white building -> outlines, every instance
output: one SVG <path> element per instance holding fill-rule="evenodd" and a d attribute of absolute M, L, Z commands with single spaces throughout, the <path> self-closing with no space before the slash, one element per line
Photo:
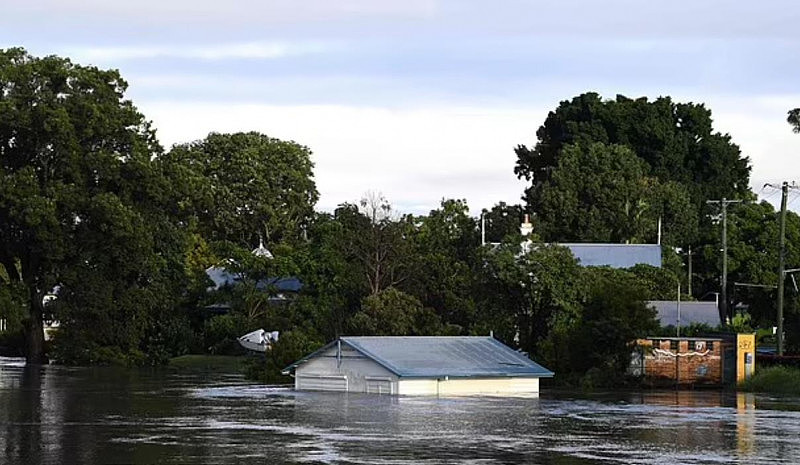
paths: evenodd
<path fill-rule="evenodd" d="M 404 395 L 539 395 L 539 378 L 552 377 L 553 373 L 534 362 L 524 355 L 506 346 L 492 337 L 457 336 L 453 337 L 411 337 L 342 337 L 284 369 L 284 374 L 294 373 L 296 389 Z"/>

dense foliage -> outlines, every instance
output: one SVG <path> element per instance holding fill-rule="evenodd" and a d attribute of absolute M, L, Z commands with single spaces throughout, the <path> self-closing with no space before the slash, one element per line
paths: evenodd
<path fill-rule="evenodd" d="M 264 358 L 251 363 L 250 374 L 267 382 L 284 382 L 280 369 L 338 335 L 493 335 L 568 378 L 598 384 L 619 379 L 627 368 L 631 340 L 659 330 L 646 300 L 669 299 L 692 278 L 695 296 L 718 288 L 719 226 L 705 217 L 705 198 L 753 198 L 747 187 L 750 166 L 728 136 L 713 132 L 709 111 L 701 105 L 673 103 L 669 98 L 603 101 L 594 93 L 563 102 L 545 121 L 534 149 L 518 146 L 517 174 L 530 180 L 525 206 L 500 203 L 473 218 L 464 200 L 447 199 L 426 215 L 398 214 L 384 197 L 373 192 L 330 213 L 314 211 L 317 194 L 309 148 L 256 133 L 216 134 L 162 151 L 148 122 L 124 96 L 126 85 L 117 72 L 76 65 L 58 57 L 36 58 L 17 48 L 0 52 L 0 317 L 9 327 L 0 333 L 0 345 L 16 345 L 27 336 L 26 354 L 32 363 L 44 360 L 42 323 L 52 317 L 62 322 L 48 355 L 65 364 L 156 364 L 185 353 L 235 354 L 242 351 L 234 339 L 257 328 L 281 331 L 281 338 Z M 728 229 L 730 281 L 768 284 L 776 281 L 776 213 L 769 204 L 745 203 L 731 208 Z M 640 265 L 628 270 L 583 267 L 560 242 L 655 242 L 659 218 L 664 224 L 663 268 Z M 732 298 L 748 306 L 754 325 L 771 325 L 773 316 L 770 291 L 737 288 Z M 800 266 L 800 218 L 790 213 L 787 224 L 787 265 Z M 688 278 L 672 245 L 694 247 L 694 275 Z M 787 326 L 796 345 L 800 318 L 796 298 L 787 300 Z M 523 239 L 518 227 L 525 212 L 534 214 L 535 234 Z M 300 292 L 281 290 L 275 280 L 292 276 L 302 281 Z M 209 273 L 227 277 L 223 284 L 209 280 Z"/>
<path fill-rule="evenodd" d="M 684 289 L 692 288 L 694 297 L 720 291 L 722 266 L 721 253 L 721 226 L 719 205 L 707 205 L 707 200 L 736 199 L 742 202 L 728 207 L 728 284 L 726 309 L 749 308 L 755 320 L 764 325 L 774 324 L 774 291 L 736 285 L 742 283 L 774 286 L 777 281 L 778 215 L 768 203 L 758 204 L 748 186 L 750 169 L 749 161 L 727 135 L 714 132 L 710 111 L 701 104 L 673 102 L 669 97 L 632 99 L 622 96 L 607 101 L 594 93 L 586 93 L 560 103 L 537 131 L 537 141 L 534 147 L 518 146 L 515 173 L 531 183 L 525 194 L 528 210 L 535 215 L 535 229 L 545 241 L 596 241 L 622 243 L 653 243 L 658 235 L 660 219 L 662 244 L 675 248 L 683 255 L 677 258 L 665 253 L 665 266 L 679 276 Z M 789 211 L 787 219 L 787 263 L 789 267 L 800 266 L 791 238 L 800 233 L 797 215 Z M 691 277 L 679 268 L 687 267 L 692 250 L 693 267 Z M 787 299 L 789 312 L 793 314 L 797 293 Z M 796 111 L 789 112 L 789 123 L 796 120 Z M 733 318 L 735 312 L 729 309 L 726 318 Z"/>
<path fill-rule="evenodd" d="M 551 112 L 537 132 L 538 141 L 533 150 L 522 144 L 516 150 L 518 161 L 514 172 L 533 183 L 525 192 L 529 208 L 537 212 L 544 183 L 552 178 L 566 145 L 591 143 L 618 144 L 629 147 L 647 166 L 647 174 L 663 182 L 675 181 L 687 188 L 694 205 L 698 207 L 707 199 L 748 197 L 750 168 L 748 158 L 742 156 L 738 147 L 731 142 L 731 137 L 713 131 L 711 112 L 701 104 L 674 103 L 669 97 L 661 97 L 653 101 L 644 98 L 632 99 L 619 95 L 613 100 L 603 100 L 597 93 L 586 93 L 567 101 L 561 102 L 557 109 Z"/>
<path fill-rule="evenodd" d="M 152 160 L 161 150 L 147 121 L 123 95 L 127 85 L 117 72 L 80 66 L 58 57 L 34 58 L 21 49 L 0 50 L 0 260 L 10 281 L 23 283 L 27 306 L 28 360 L 39 363 L 44 359 L 43 320 L 51 310 L 43 305 L 45 295 L 58 291 L 59 318 L 69 322 L 64 329 L 70 340 L 88 339 L 78 346 L 113 344 L 132 354 L 139 354 L 139 343 L 153 331 L 162 314 L 168 314 L 181 281 L 169 276 L 182 255 L 181 235 L 163 215 L 168 186 Z"/>

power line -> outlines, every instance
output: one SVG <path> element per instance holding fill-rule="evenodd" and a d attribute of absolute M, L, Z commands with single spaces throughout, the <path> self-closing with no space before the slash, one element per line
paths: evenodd
<path fill-rule="evenodd" d="M 793 181 L 791 185 L 785 180 L 780 187 L 782 195 L 781 199 L 780 222 L 779 251 L 778 281 L 777 304 L 777 352 L 779 356 L 783 354 L 783 348 L 784 344 L 783 335 L 783 311 L 785 271 L 785 257 L 786 253 L 785 240 L 785 228 L 787 205 L 787 200 L 789 189 L 799 189 Z M 778 186 L 771 184 L 765 184 L 764 187 L 770 187 L 778 190 Z"/>
<path fill-rule="evenodd" d="M 790 199 L 787 204 L 787 208 L 793 204 L 796 200 L 800 198 L 800 193 L 795 193 L 793 198 L 790 198 Z"/>
<path fill-rule="evenodd" d="M 731 200 L 723 197 L 721 200 L 706 200 L 706 204 L 719 204 L 721 208 L 722 232 L 722 251 L 723 255 L 722 260 L 722 269 L 721 286 L 722 304 L 719 309 L 721 320 L 723 322 L 727 321 L 728 311 L 727 282 L 727 208 L 728 204 L 739 203 L 743 200 Z"/>

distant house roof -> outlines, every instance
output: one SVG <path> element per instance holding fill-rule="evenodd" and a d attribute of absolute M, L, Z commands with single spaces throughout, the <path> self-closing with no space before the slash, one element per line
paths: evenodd
<path fill-rule="evenodd" d="M 614 268 L 630 268 L 639 264 L 645 264 L 660 268 L 662 264 L 661 255 L 661 244 L 626 244 L 604 243 L 552 243 L 556 245 L 569 248 L 574 257 L 578 259 L 581 266 L 608 266 Z M 522 252 L 527 252 L 535 244 L 529 240 L 522 243 Z"/>
<path fill-rule="evenodd" d="M 552 377 L 553 373 L 528 358 L 491 337 L 475 336 L 376 336 L 372 337 L 341 337 L 339 340 L 382 366 L 399 377 L 423 378 L 432 377 L 519 377 L 523 376 Z M 321 354 L 338 342 L 334 341 L 283 370 L 286 372 Z"/>
<path fill-rule="evenodd" d="M 680 326 L 687 326 L 694 323 L 699 324 L 706 324 L 712 327 L 716 327 L 721 324 L 717 305 L 715 302 L 701 301 L 681 301 L 680 306 Z M 648 301 L 648 306 L 653 307 L 657 312 L 657 318 L 662 326 L 678 326 L 678 308 L 677 301 Z"/>
<path fill-rule="evenodd" d="M 295 277 L 273 277 L 260 280 L 256 283 L 256 287 L 261 290 L 266 290 L 273 287 L 279 292 L 299 292 L 302 287 L 301 281 Z M 225 286 L 231 286 L 243 280 L 240 274 L 229 271 L 222 267 L 211 267 L 206 270 L 207 276 L 214 282 L 214 286 L 209 290 L 215 290 Z"/>
<path fill-rule="evenodd" d="M 595 243 L 563 243 L 558 245 L 569 248 L 574 256 L 578 259 L 582 266 L 608 266 L 614 268 L 629 268 L 639 264 L 645 264 L 660 268 L 662 264 L 661 253 L 661 246 L 657 244 L 617 244 Z"/>

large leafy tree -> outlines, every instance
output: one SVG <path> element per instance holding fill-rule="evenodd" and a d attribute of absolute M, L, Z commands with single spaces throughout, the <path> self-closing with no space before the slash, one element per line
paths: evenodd
<path fill-rule="evenodd" d="M 537 211 L 541 201 L 542 187 L 553 175 L 566 145 L 599 142 L 606 144 L 620 144 L 628 147 L 648 165 L 646 173 L 664 182 L 673 181 L 686 186 L 697 209 L 707 199 L 722 198 L 740 198 L 748 196 L 749 159 L 741 155 L 739 147 L 732 143 L 729 135 L 713 131 L 711 112 L 701 104 L 675 103 L 668 97 L 661 97 L 651 102 L 646 98 L 632 99 L 619 95 L 613 100 L 603 100 L 597 93 L 585 93 L 561 104 L 551 112 L 537 132 L 538 141 L 532 149 L 520 144 L 515 150 L 518 157 L 515 173 L 533 183 L 526 191 L 527 205 Z"/>
<path fill-rule="evenodd" d="M 729 308 L 743 307 L 747 309 L 755 323 L 764 326 L 771 326 L 775 324 L 776 312 L 775 308 L 776 294 L 774 289 L 767 287 L 757 287 L 751 286 L 776 286 L 778 278 L 777 274 L 779 226 L 779 214 L 770 203 L 763 201 L 759 203 L 743 203 L 730 207 L 728 215 L 728 281 L 731 288 L 729 292 L 730 302 Z M 702 240 L 706 245 L 697 250 L 696 259 L 697 269 L 701 270 L 699 288 L 701 294 L 718 291 L 720 276 L 715 271 L 721 259 L 719 252 L 719 229 L 709 229 Z M 800 268 L 800 249 L 797 245 L 800 241 L 800 218 L 796 213 L 789 211 L 786 220 L 786 269 Z M 787 277 L 786 286 L 787 308 L 791 308 L 789 303 L 797 298 L 791 277 Z"/>
<path fill-rule="evenodd" d="M 475 265 L 479 242 L 477 225 L 475 219 L 469 216 L 468 206 L 464 200 L 442 200 L 440 208 L 433 210 L 426 216 L 415 218 L 417 226 L 411 237 L 415 265 L 411 278 L 403 287 L 421 299 L 423 305 L 434 309 L 444 322 L 458 326 L 462 331 L 469 327 L 474 318 L 476 308 L 472 294 L 475 284 L 473 269 Z"/>
<path fill-rule="evenodd" d="M 212 133 L 205 139 L 173 147 L 163 160 L 166 172 L 180 181 L 176 187 L 188 198 L 186 207 L 196 216 L 198 232 L 210 243 L 225 241 L 247 248 L 259 243 L 260 238 L 269 243 L 286 242 L 297 243 L 313 215 L 313 208 L 319 196 L 313 179 L 313 166 L 310 149 L 296 143 L 275 139 L 259 133 L 246 133 L 224 134 Z"/>
<path fill-rule="evenodd" d="M 43 332 L 44 296 L 60 284 L 59 299 L 64 303 L 81 293 L 98 308 L 105 301 L 104 314 L 135 303 L 155 307 L 161 306 L 156 295 L 165 285 L 156 277 L 180 248 L 170 247 L 175 236 L 169 226 L 153 233 L 153 227 L 169 224 L 157 219 L 169 185 L 162 182 L 151 160 L 161 150 L 147 121 L 124 95 L 127 85 L 117 71 L 80 66 L 58 57 L 35 58 L 20 48 L 0 51 L 0 261 L 11 280 L 23 283 L 27 291 L 29 314 L 27 354 L 30 363 L 44 360 Z M 120 300 L 116 291 L 128 290 Z M 107 286 L 111 278 L 121 285 Z M 100 300 L 97 295 L 92 293 L 106 293 Z"/>
<path fill-rule="evenodd" d="M 578 262 L 567 248 L 539 243 L 532 243 L 528 252 L 521 253 L 519 240 L 511 240 L 493 249 L 485 249 L 485 265 L 482 270 L 482 291 L 480 323 L 475 328 L 481 332 L 493 331 L 501 340 L 519 347 L 533 355 L 542 355 L 547 352 L 548 342 L 552 335 L 566 333 L 580 318 L 581 304 L 586 291 Z"/>
<path fill-rule="evenodd" d="M 636 281 L 620 279 L 614 273 L 604 274 L 594 273 L 594 279 L 589 282 L 588 297 L 582 311 L 581 320 L 573 329 L 560 349 L 570 355 L 561 360 L 569 360 L 569 364 L 563 369 L 574 372 L 583 373 L 593 369 L 593 379 L 608 384 L 618 383 L 624 376 L 631 359 L 631 341 L 646 336 L 658 329 L 655 310 L 647 306 L 642 298 L 644 291 L 636 286 Z"/>
<path fill-rule="evenodd" d="M 500 243 L 507 237 L 519 234 L 520 225 L 524 218 L 525 210 L 521 205 L 510 205 L 500 201 L 488 211 L 484 211 L 483 216 L 485 236 L 486 241 L 490 243 Z"/>
<path fill-rule="evenodd" d="M 389 288 L 378 293 L 365 297 L 362 304 L 362 310 L 354 315 L 351 321 L 351 326 L 356 335 L 434 335 L 439 333 L 441 329 L 440 320 L 432 310 L 423 307 L 421 302 L 412 296 L 394 288 Z"/>
<path fill-rule="evenodd" d="M 377 294 L 386 289 L 403 285 L 411 275 L 412 262 L 410 241 L 406 240 L 414 228 L 410 217 L 399 217 L 393 211 L 390 203 L 380 194 L 367 193 L 360 201 L 358 205 L 343 203 L 335 212 L 336 221 L 340 223 L 342 228 L 341 245 L 347 259 L 356 263 L 367 293 L 373 295 Z"/>
<path fill-rule="evenodd" d="M 697 216 L 685 188 L 674 182 L 661 183 L 658 179 L 647 176 L 648 166 L 627 147 L 620 145 L 608 145 L 598 142 L 589 144 L 572 144 L 563 147 L 556 166 L 539 190 L 538 224 L 539 232 L 545 239 L 559 241 L 632 243 L 652 242 L 656 240 L 658 219 L 663 218 L 669 240 L 681 243 L 691 237 L 696 229 Z"/>

